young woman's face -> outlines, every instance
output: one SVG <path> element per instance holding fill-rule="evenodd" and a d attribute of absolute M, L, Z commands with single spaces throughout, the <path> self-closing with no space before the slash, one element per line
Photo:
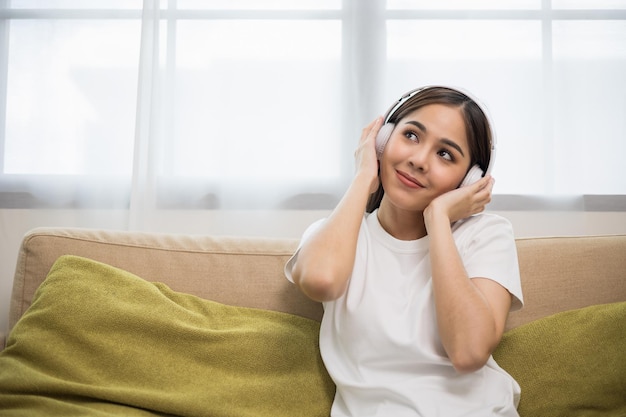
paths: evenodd
<path fill-rule="evenodd" d="M 463 117 L 460 109 L 442 104 L 431 104 L 414 111 L 398 122 L 385 149 L 381 163 L 380 175 L 386 198 L 391 200 L 394 205 L 409 210 L 423 210 L 436 197 L 446 192 L 457 188 L 468 170 L 471 159 Z"/>

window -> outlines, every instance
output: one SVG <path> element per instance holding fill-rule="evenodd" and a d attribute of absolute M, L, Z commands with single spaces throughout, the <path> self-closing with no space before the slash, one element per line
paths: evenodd
<path fill-rule="evenodd" d="M 613 209 L 626 210 L 626 169 L 619 161 L 626 152 L 626 1 L 536 0 L 493 1 L 319 0 L 231 0 L 61 1 L 13 0 L 0 9 L 0 156 L 0 207 L 129 207 L 136 198 L 155 208 L 332 208 L 348 185 L 353 172 L 353 153 L 362 127 L 405 92 L 418 86 L 432 84 L 458 85 L 472 91 L 486 103 L 497 127 L 498 144 L 495 168 L 497 202 L 534 196 L 544 200 L 573 196 L 609 196 Z"/>

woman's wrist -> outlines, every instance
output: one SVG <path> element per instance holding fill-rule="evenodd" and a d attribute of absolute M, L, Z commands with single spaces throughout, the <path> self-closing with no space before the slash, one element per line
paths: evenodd
<path fill-rule="evenodd" d="M 449 228 L 452 221 L 445 211 L 435 205 L 431 204 L 432 205 L 427 206 L 423 213 L 425 225 L 428 234 L 431 234 L 433 230 L 440 226 Z"/>
<path fill-rule="evenodd" d="M 372 176 L 372 175 L 364 171 L 360 171 L 356 173 L 353 179 L 352 184 L 359 189 L 363 189 L 367 194 L 368 196 L 377 190 L 379 183 L 379 179 L 377 175 Z"/>

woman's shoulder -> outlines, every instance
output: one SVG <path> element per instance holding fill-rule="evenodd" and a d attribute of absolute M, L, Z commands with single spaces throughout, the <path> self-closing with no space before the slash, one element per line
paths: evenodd
<path fill-rule="evenodd" d="M 470 228 L 501 227 L 507 229 L 512 229 L 512 225 L 510 221 L 506 218 L 502 216 L 492 213 L 480 213 L 459 221 L 454 224 L 453 229 Z"/>
<path fill-rule="evenodd" d="M 481 240 L 485 240 L 493 242 L 514 241 L 514 231 L 511 223 L 506 217 L 491 213 L 481 213 L 455 223 L 452 228 L 454 237 L 457 243 Z"/>

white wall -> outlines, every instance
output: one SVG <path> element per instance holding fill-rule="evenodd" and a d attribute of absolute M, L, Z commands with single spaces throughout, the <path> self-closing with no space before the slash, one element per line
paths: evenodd
<path fill-rule="evenodd" d="M 170 233 L 203 234 L 243 236 L 258 236 L 299 238 L 306 227 L 315 220 L 328 214 L 328 211 L 213 211 L 174 210 L 160 212 L 156 218 L 143 218 L 146 224 L 159 225 L 151 231 Z M 6 333 L 8 324 L 8 309 L 17 255 L 22 237 L 30 229 L 43 226 L 91 227 L 96 223 L 98 228 L 125 229 L 128 221 L 127 211 L 69 210 L 33 210 L 1 209 L 0 214 L 0 332 Z M 626 212 L 567 212 L 551 211 L 547 212 L 535 211 L 523 212 L 513 211 L 496 212 L 512 221 L 517 237 L 590 235 L 607 234 L 626 234 Z"/>

